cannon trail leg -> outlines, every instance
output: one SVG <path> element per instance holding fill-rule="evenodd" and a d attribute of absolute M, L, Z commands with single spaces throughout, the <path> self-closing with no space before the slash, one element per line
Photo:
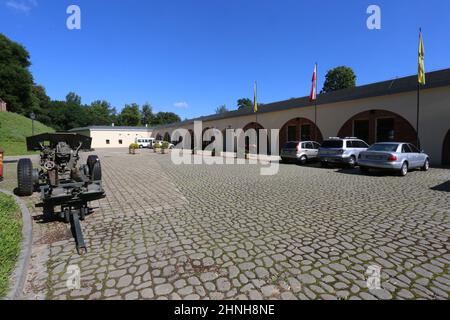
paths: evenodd
<path fill-rule="evenodd" d="M 71 222 L 72 232 L 74 236 L 76 243 L 77 250 L 78 254 L 83 254 L 80 252 L 82 252 L 86 253 L 87 251 L 80 223 L 80 213 L 78 210 L 71 214 L 72 217 Z"/>

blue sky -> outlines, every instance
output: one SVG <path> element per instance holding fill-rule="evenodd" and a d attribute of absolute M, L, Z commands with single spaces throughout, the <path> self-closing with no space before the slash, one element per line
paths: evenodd
<path fill-rule="evenodd" d="M 235 108 L 237 98 L 253 96 L 253 81 L 258 80 L 259 101 L 265 103 L 308 95 L 314 62 L 319 62 L 319 89 L 327 70 L 338 65 L 348 65 L 356 71 L 358 85 L 414 74 L 417 68 L 418 27 L 422 26 L 424 33 L 427 72 L 450 67 L 450 1 L 444 0 L 417 1 L 413 0 L 347 0 L 302 1 L 298 0 L 129 0 L 125 1 L 105 0 L 0 0 L 0 32 L 24 45 L 30 52 L 33 64 L 31 68 L 36 82 L 45 86 L 52 99 L 63 99 L 69 90 L 80 94 L 85 104 L 97 99 L 106 99 L 119 110 L 126 103 L 151 103 L 156 111 L 173 111 L 186 118 L 214 113 L 216 107 L 225 103 L 229 109 Z M 380 5 L 382 14 L 382 30 L 370 30 L 366 27 L 367 7 L 372 4 Z M 72 4 L 80 5 L 82 29 L 69 31 L 66 27 L 66 8 Z"/>

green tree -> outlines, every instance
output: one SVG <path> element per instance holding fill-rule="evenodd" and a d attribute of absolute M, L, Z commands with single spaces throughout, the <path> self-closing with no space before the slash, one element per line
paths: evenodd
<path fill-rule="evenodd" d="M 141 123 L 145 125 L 152 125 L 155 117 L 153 113 L 153 108 L 149 103 L 145 103 L 142 107 L 141 116 Z"/>
<path fill-rule="evenodd" d="M 237 105 L 239 110 L 241 109 L 248 108 L 253 108 L 253 101 L 247 98 L 242 98 L 237 101 Z"/>
<path fill-rule="evenodd" d="M 182 121 L 181 120 L 181 118 L 177 115 L 175 113 L 169 112 L 160 112 L 155 115 L 155 119 L 153 123 L 153 125 L 162 125 L 174 123 Z"/>
<path fill-rule="evenodd" d="M 111 107 L 110 103 L 106 101 L 102 100 L 99 100 L 92 102 L 88 109 L 89 117 L 89 125 L 111 125 L 115 120 L 116 116 L 116 112 L 115 108 Z"/>
<path fill-rule="evenodd" d="M 134 103 L 129 105 L 128 104 L 123 108 L 118 118 L 119 125 L 126 126 L 139 126 L 141 122 L 141 115 L 139 109 L 139 105 L 138 105 Z"/>
<path fill-rule="evenodd" d="M 17 43 L 12 41 L 2 34 L 0 34 L 0 98 L 4 100 L 8 105 L 8 109 L 13 112 L 19 113 L 27 116 L 32 110 L 33 101 L 32 94 L 33 78 L 28 68 L 31 64 L 29 54 L 23 46 Z"/>
<path fill-rule="evenodd" d="M 83 127 L 91 125 L 91 118 L 88 106 L 81 105 L 81 98 L 74 93 L 69 93 L 66 98 L 66 101 L 50 101 L 47 114 L 50 119 L 51 126 L 59 131 L 66 131 L 75 128 L 79 127 Z"/>
<path fill-rule="evenodd" d="M 54 129 L 58 131 L 62 131 L 66 130 L 66 115 L 67 109 L 66 107 L 67 105 L 65 101 L 51 101 L 49 104 L 48 113 L 50 118 L 51 124 L 51 125 Z"/>
<path fill-rule="evenodd" d="M 348 88 L 354 88 L 356 85 L 356 76 L 353 70 L 349 67 L 344 66 L 340 66 L 328 71 L 325 82 L 323 87 L 322 92 L 323 93 L 331 92 Z"/>
<path fill-rule="evenodd" d="M 51 99 L 46 93 L 46 91 L 44 87 L 40 85 L 34 85 L 32 88 L 32 110 L 35 114 L 38 121 L 47 125 L 51 126 L 51 118 L 49 115 L 49 110 Z"/>
<path fill-rule="evenodd" d="M 217 107 L 215 111 L 216 114 L 221 115 L 219 114 L 224 114 L 230 111 L 228 109 L 226 106 L 227 105 L 222 105 L 218 107 Z"/>
<path fill-rule="evenodd" d="M 66 96 L 66 102 L 69 104 L 74 104 L 81 105 L 81 97 L 75 93 L 73 92 L 69 92 Z"/>

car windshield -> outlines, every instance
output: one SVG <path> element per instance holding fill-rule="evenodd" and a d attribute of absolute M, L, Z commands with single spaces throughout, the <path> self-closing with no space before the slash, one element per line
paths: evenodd
<path fill-rule="evenodd" d="M 398 144 L 376 144 L 374 145 L 367 150 L 371 151 L 375 151 L 390 152 L 396 152 L 398 148 Z"/>
<path fill-rule="evenodd" d="M 298 142 L 289 142 L 284 145 L 284 149 L 293 149 L 297 148 Z"/>
<path fill-rule="evenodd" d="M 323 141 L 322 148 L 342 148 L 343 146 L 343 141 L 341 140 L 329 140 L 324 142 Z"/>

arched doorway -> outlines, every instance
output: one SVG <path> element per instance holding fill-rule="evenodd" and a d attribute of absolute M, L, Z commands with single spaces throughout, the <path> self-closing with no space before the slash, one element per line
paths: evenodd
<path fill-rule="evenodd" d="M 444 140 L 443 146 L 442 157 L 442 164 L 446 166 L 450 166 L 450 129 L 449 129 L 446 136 Z"/>
<path fill-rule="evenodd" d="M 304 118 L 296 118 L 290 120 L 284 124 L 280 131 L 280 143 L 279 147 L 282 148 L 286 142 L 291 141 L 310 141 L 310 140 L 319 142 L 319 143 L 323 141 L 323 136 L 320 130 L 311 120 Z"/>
<path fill-rule="evenodd" d="M 416 145 L 417 143 L 417 136 L 416 131 L 412 125 L 408 121 L 398 114 L 384 110 L 372 110 L 360 113 L 347 120 L 338 133 L 338 137 L 356 137 L 367 142 L 370 146 L 371 145 L 377 142 L 387 142 L 392 141 L 407 142 Z"/>
<path fill-rule="evenodd" d="M 254 145 L 251 149 L 250 142 L 250 138 L 248 137 L 245 138 L 245 144 L 246 152 L 250 152 L 250 149 L 255 150 L 258 155 L 260 152 L 260 146 L 261 148 L 260 142 L 259 131 L 264 129 L 264 127 L 260 124 L 256 122 L 252 122 L 248 124 L 243 128 L 244 133 L 252 129 L 256 131 L 257 137 L 256 135 L 257 143 L 255 147 Z M 270 153 L 269 148 L 268 141 L 269 143 L 268 136 L 266 141 L 267 145 L 266 149 L 268 153 Z"/>
<path fill-rule="evenodd" d="M 211 143 L 211 140 L 212 138 L 210 134 L 204 134 L 211 128 L 207 127 L 202 130 L 202 150 L 205 150 L 207 146 Z"/>
<path fill-rule="evenodd" d="M 195 132 L 191 129 L 188 130 L 190 136 L 191 142 L 191 150 L 194 150 L 195 146 L 194 133 Z"/>

